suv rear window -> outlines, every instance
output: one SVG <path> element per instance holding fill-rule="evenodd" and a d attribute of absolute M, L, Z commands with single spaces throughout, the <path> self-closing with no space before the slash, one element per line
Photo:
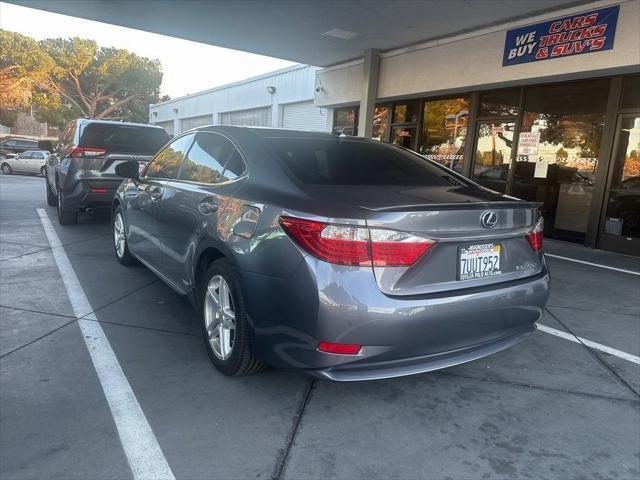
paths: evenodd
<path fill-rule="evenodd" d="M 168 134 L 161 128 L 126 125 L 118 125 L 93 123 L 80 127 L 82 132 L 79 146 L 105 149 L 109 153 L 133 153 L 143 155 L 154 155 L 163 146 L 168 142 L 169 138 Z"/>
<path fill-rule="evenodd" d="M 444 177 L 448 176 L 447 172 L 412 154 L 383 143 L 356 141 L 345 138 L 327 139 L 292 138 L 268 138 L 265 139 L 295 178 L 305 184 L 326 185 L 392 185 L 451 186 Z"/>

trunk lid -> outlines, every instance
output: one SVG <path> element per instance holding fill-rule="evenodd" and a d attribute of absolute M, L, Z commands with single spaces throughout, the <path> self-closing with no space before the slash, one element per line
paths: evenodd
<path fill-rule="evenodd" d="M 476 186 L 442 187 L 365 187 L 353 186 L 344 189 L 333 186 L 334 200 L 357 206 L 370 229 L 391 229 L 429 238 L 437 242 L 411 267 L 372 267 L 380 290 L 389 295 L 417 295 L 477 287 L 525 278 L 540 273 L 542 269 L 542 252 L 533 250 L 527 238 L 539 219 L 538 203 L 524 202 Z M 482 215 L 492 215 L 490 225 L 483 225 Z M 482 264 L 484 257 L 492 257 L 488 267 Z"/>

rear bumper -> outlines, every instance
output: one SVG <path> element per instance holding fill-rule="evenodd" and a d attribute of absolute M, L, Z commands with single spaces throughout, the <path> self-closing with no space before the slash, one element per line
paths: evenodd
<path fill-rule="evenodd" d="M 487 342 L 462 348 L 452 351 L 444 352 L 412 358 L 383 362 L 372 362 L 334 367 L 320 370 L 308 370 L 309 374 L 321 378 L 336 381 L 360 381 L 391 378 L 422 373 L 445 368 L 479 359 L 506 349 L 520 342 L 535 329 L 535 322 L 502 338 Z"/>
<path fill-rule="evenodd" d="M 332 380 L 347 381 L 394 377 L 429 371 L 477 359 L 504 349 L 516 343 L 533 330 L 548 299 L 550 284 L 546 264 L 541 273 L 533 277 L 489 286 L 444 293 L 399 298 L 387 296 L 380 291 L 370 270 L 346 268 L 337 276 L 333 265 L 331 274 L 315 264 L 311 269 L 303 268 L 292 279 L 284 280 L 242 274 L 246 282 L 245 291 L 246 303 L 254 323 L 256 352 L 263 360 L 275 366 L 303 369 L 313 375 Z M 319 341 L 363 345 L 359 355 L 339 355 L 317 351 Z"/>
<path fill-rule="evenodd" d="M 75 209 L 81 209 L 92 208 L 97 210 L 110 208 L 116 191 L 123 178 L 93 178 L 80 180 L 75 183 L 72 190 L 64 192 L 65 207 Z"/>

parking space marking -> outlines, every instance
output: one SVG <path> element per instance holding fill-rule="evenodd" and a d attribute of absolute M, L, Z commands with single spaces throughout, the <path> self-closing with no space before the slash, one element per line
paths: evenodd
<path fill-rule="evenodd" d="M 640 357 L 603 345 L 581 337 L 578 337 L 569 333 L 539 324 L 536 325 L 538 330 L 570 341 L 576 343 L 583 344 L 586 346 L 634 363 L 640 365 Z"/>
<path fill-rule="evenodd" d="M 70 262 L 53 226 L 44 209 L 38 208 L 38 213 L 57 265 L 79 326 L 110 409 L 126 456 L 135 480 L 175 480 L 174 476 L 140 405 L 123 371 L 97 318 Z"/>
<path fill-rule="evenodd" d="M 545 253 L 545 256 L 564 260 L 588 265 L 601 268 L 620 272 L 635 275 L 640 277 L 640 272 L 614 267 L 576 259 L 553 254 Z"/>

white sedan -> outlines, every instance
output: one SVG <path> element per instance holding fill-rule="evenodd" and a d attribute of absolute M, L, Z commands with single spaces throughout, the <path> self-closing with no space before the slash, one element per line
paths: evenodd
<path fill-rule="evenodd" d="M 44 150 L 28 150 L 12 158 L 3 159 L 0 168 L 3 174 L 8 175 L 14 173 L 28 173 L 45 175 L 45 161 L 49 155 L 49 152 Z"/>

